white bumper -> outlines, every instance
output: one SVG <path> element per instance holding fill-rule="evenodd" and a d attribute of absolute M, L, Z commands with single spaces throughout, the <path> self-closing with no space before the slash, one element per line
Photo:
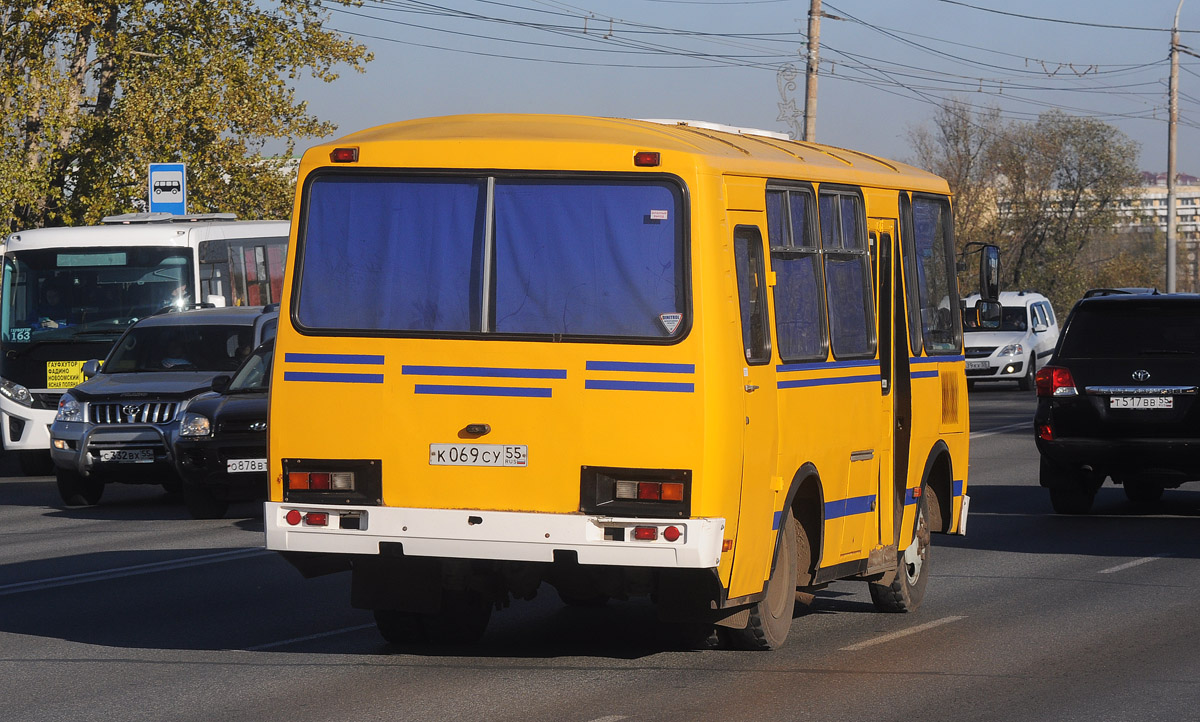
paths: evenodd
<path fill-rule="evenodd" d="M 50 440 L 49 427 L 56 415 L 56 410 L 34 409 L 17 403 L 0 395 L 0 434 L 2 434 L 3 448 L 9 451 L 46 450 L 50 449 Z M 11 420 L 15 418 L 24 423 L 19 437 L 13 438 Z"/>
<path fill-rule="evenodd" d="M 400 543 L 406 556 L 538 562 L 553 562 L 555 550 L 574 551 L 580 564 L 670 568 L 716 568 L 720 562 L 725 522 L 722 518 L 688 519 L 636 519 L 568 514 L 339 506 L 268 502 L 264 506 L 267 549 L 282 551 L 379 555 L 381 542 Z M 289 524 L 285 517 L 289 511 L 329 513 L 328 525 Z M 633 527 L 656 527 L 660 533 L 655 541 L 633 541 Z M 673 526 L 682 533 L 675 542 L 666 541 L 662 531 Z M 357 524 L 358 528 L 341 528 Z"/>

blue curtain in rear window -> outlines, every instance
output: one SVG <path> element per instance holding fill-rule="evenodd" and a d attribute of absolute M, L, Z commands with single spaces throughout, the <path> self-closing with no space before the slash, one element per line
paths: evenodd
<path fill-rule="evenodd" d="M 495 189 L 495 262 L 494 331 L 501 333 L 667 337 L 660 315 L 683 311 L 680 287 L 680 197 L 675 187 L 665 184 L 508 180 L 498 182 Z"/>
<path fill-rule="evenodd" d="M 429 331 L 479 331 L 482 252 L 486 182 L 480 179 L 330 177 L 316 179 L 309 191 L 297 317 L 302 325 L 312 328 Z"/>

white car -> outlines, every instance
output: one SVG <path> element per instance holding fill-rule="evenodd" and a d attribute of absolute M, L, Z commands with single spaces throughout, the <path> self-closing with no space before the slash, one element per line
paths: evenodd
<path fill-rule="evenodd" d="M 969 387 L 984 381 L 1016 381 L 1020 390 L 1031 390 L 1034 385 L 1034 374 L 1048 361 L 1056 346 L 1059 334 L 1059 326 L 1050 302 L 1044 295 L 1028 291 L 1001 293 L 999 299 L 1002 309 L 999 329 L 981 329 L 975 325 L 972 311 L 978 298 L 976 294 L 964 299 L 964 338 L 966 371 Z"/>

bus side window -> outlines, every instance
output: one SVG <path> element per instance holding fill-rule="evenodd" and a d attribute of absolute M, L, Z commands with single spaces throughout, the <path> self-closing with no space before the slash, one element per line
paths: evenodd
<path fill-rule="evenodd" d="M 743 345 L 746 360 L 753 364 L 769 363 L 771 352 L 767 327 L 765 296 L 765 271 L 763 257 L 761 233 L 757 227 L 739 226 L 735 229 L 734 248 Z"/>
<path fill-rule="evenodd" d="M 865 219 L 860 195 L 850 190 L 826 191 L 822 189 L 819 198 L 819 221 L 821 230 L 827 304 L 833 353 L 836 358 L 860 358 L 873 356 L 875 348 L 874 305 L 870 257 L 866 246 Z"/>
<path fill-rule="evenodd" d="M 766 208 L 768 223 L 771 266 L 777 280 L 773 290 L 777 344 L 780 358 L 785 362 L 826 360 L 828 347 L 823 299 L 824 293 L 820 249 L 813 226 L 816 214 L 811 190 L 803 188 L 768 189 Z"/>

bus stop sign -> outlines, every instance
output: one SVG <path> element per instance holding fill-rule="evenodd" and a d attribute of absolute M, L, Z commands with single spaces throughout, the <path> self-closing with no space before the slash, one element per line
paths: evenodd
<path fill-rule="evenodd" d="M 149 183 L 148 188 L 149 212 L 163 212 L 178 215 L 186 215 L 186 178 L 185 163 L 150 163 L 149 168 Z"/>

